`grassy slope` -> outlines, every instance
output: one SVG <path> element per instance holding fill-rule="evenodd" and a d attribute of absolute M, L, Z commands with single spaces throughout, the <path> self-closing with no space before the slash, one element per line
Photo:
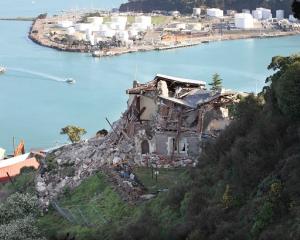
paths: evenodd
<path fill-rule="evenodd" d="M 130 223 L 121 231 L 116 233 L 113 239 L 159 239 L 220 240 L 229 239 L 270 240 L 289 240 L 300 239 L 300 140 L 300 126 L 279 113 L 276 107 L 269 104 L 262 105 L 260 100 L 252 97 L 239 105 L 240 119 L 232 124 L 226 129 L 212 146 L 201 156 L 199 168 L 192 170 L 179 181 L 166 195 L 162 195 L 147 205 L 137 220 Z"/>
<path fill-rule="evenodd" d="M 156 191 L 168 188 L 179 181 L 180 177 L 185 171 L 186 170 L 181 168 L 177 169 L 158 169 L 159 174 L 157 176 L 157 182 L 154 174 L 153 179 L 152 177 L 152 173 L 151 168 L 135 168 L 134 172 L 148 190 L 149 193 L 156 192 Z"/>
<path fill-rule="evenodd" d="M 39 220 L 39 225 L 44 231 L 48 238 L 53 238 L 66 235 L 67 233 L 71 233 L 71 235 L 76 236 L 76 239 L 86 239 L 87 235 L 91 239 L 94 234 L 97 235 L 111 222 L 115 223 L 121 221 L 125 218 L 134 215 L 136 210 L 131 206 L 123 202 L 118 195 L 107 183 L 103 175 L 97 174 L 84 181 L 80 186 L 73 191 L 66 191 L 61 199 L 58 200 L 58 203 L 61 208 L 66 209 L 71 212 L 75 219 L 74 223 L 71 223 L 66 220 L 53 209 Z"/>
<path fill-rule="evenodd" d="M 61 239 L 68 233 L 78 239 L 99 239 L 99 235 L 104 239 L 110 239 L 113 234 L 127 224 L 138 219 L 141 211 L 144 207 L 143 203 L 136 206 L 130 205 L 120 199 L 119 195 L 115 192 L 102 174 L 98 174 L 89 178 L 73 191 L 66 191 L 58 201 L 60 207 L 66 209 L 72 213 L 76 220 L 72 223 L 63 218 L 57 211 L 51 208 L 49 212 L 38 220 L 38 224 L 40 228 L 44 230 L 45 235 L 50 239 Z M 153 192 L 159 189 L 163 189 L 173 185 L 184 170 L 183 169 L 171 170 L 161 169 L 157 182 L 151 178 L 151 170 L 143 168 L 137 168 L 135 172 L 149 190 L 149 192 Z M 159 204 L 159 198 L 152 201 L 153 207 Z M 165 215 L 169 218 L 168 214 Z"/>

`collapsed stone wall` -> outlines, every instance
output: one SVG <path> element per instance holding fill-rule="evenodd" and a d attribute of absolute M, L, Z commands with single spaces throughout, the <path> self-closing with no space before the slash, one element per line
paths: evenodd
<path fill-rule="evenodd" d="M 64 146 L 58 149 L 52 151 L 47 154 L 45 159 L 41 160 L 41 169 L 36 179 L 36 188 L 41 206 L 47 208 L 53 199 L 55 199 L 67 189 L 72 189 L 80 185 L 83 180 L 99 171 L 101 171 L 110 178 L 109 180 L 115 184 L 120 192 L 124 200 L 129 201 L 137 199 L 137 193 L 143 193 L 141 184 L 135 184 L 135 178 L 123 179 L 119 171 L 114 172 L 113 165 L 114 165 L 126 160 L 131 160 L 135 154 L 134 142 L 122 137 L 122 133 L 120 131 L 122 128 L 122 118 L 113 125 L 115 130 L 110 132 L 105 138 L 94 138 L 84 141 Z"/>

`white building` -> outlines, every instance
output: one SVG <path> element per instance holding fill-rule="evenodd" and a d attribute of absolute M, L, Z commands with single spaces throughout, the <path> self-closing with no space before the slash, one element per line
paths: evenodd
<path fill-rule="evenodd" d="M 74 22 L 69 20 L 66 20 L 58 22 L 57 26 L 61 28 L 67 28 L 72 27 L 74 23 L 72 23 Z"/>
<path fill-rule="evenodd" d="M 116 15 L 118 16 L 112 16 L 111 18 L 111 22 L 118 23 L 127 23 L 127 16 L 122 16 Z"/>
<path fill-rule="evenodd" d="M 252 13 L 253 18 L 257 20 L 261 20 L 262 18 L 262 10 L 260 9 L 255 9 L 257 10 L 253 10 Z"/>
<path fill-rule="evenodd" d="M 129 39 L 129 35 L 128 31 L 120 31 L 116 33 L 116 39 L 123 42 L 127 42 Z"/>
<path fill-rule="evenodd" d="M 201 8 L 193 8 L 193 16 L 198 17 L 201 15 Z"/>
<path fill-rule="evenodd" d="M 226 15 L 230 16 L 234 16 L 235 13 L 236 15 L 236 11 L 234 10 L 227 10 L 226 13 Z"/>
<path fill-rule="evenodd" d="M 284 10 L 276 10 L 276 17 L 279 21 L 280 20 L 284 19 Z"/>
<path fill-rule="evenodd" d="M 78 31 L 88 31 L 86 30 L 95 31 L 99 31 L 99 26 L 96 26 L 90 23 L 79 23 L 75 25 L 75 29 Z"/>
<path fill-rule="evenodd" d="M 289 21 L 294 23 L 298 22 L 298 19 L 294 17 L 295 16 L 291 14 L 290 16 L 289 14 Z"/>
<path fill-rule="evenodd" d="M 87 32 L 86 34 L 86 38 L 89 42 L 90 40 L 90 42 L 92 46 L 95 45 L 95 37 L 93 33 Z"/>
<path fill-rule="evenodd" d="M 96 25 L 101 25 L 103 22 L 103 18 L 101 17 L 88 17 L 87 20 L 89 23 L 92 23 Z"/>
<path fill-rule="evenodd" d="M 216 17 L 218 18 L 223 17 L 224 13 L 223 14 L 223 10 L 215 8 L 209 8 L 211 9 L 207 9 L 207 16 L 212 17 Z"/>
<path fill-rule="evenodd" d="M 152 27 L 152 17 L 150 16 L 137 16 L 135 17 L 135 21 L 136 27 L 137 25 L 140 29 L 144 29 L 145 30 Z"/>
<path fill-rule="evenodd" d="M 249 9 L 242 9 L 242 13 L 249 13 L 250 14 L 251 13 Z"/>
<path fill-rule="evenodd" d="M 170 12 L 171 16 L 175 17 L 179 17 L 180 16 L 180 12 L 178 11 L 172 11 Z"/>
<path fill-rule="evenodd" d="M 262 8 L 258 8 L 255 10 L 261 11 L 262 13 L 262 20 L 267 20 L 272 18 L 272 13 L 270 9 Z"/>
<path fill-rule="evenodd" d="M 4 159 L 6 150 L 2 148 L 0 148 L 0 160 L 3 160 Z"/>
<path fill-rule="evenodd" d="M 134 28 L 130 27 L 132 28 L 129 28 L 128 34 L 129 32 L 129 38 L 132 39 L 136 39 L 136 38 L 139 34 L 138 30 Z"/>
<path fill-rule="evenodd" d="M 251 14 L 249 13 L 238 13 L 240 14 L 235 14 L 235 27 L 241 29 L 249 29 L 254 27 L 254 20 Z"/>
<path fill-rule="evenodd" d="M 70 27 L 68 28 L 67 29 L 67 34 L 70 35 L 74 35 L 76 31 L 74 27 Z"/>
<path fill-rule="evenodd" d="M 116 31 L 112 29 L 108 28 L 104 30 L 100 30 L 99 33 L 99 34 L 101 37 L 110 38 L 114 37 L 116 35 Z"/>

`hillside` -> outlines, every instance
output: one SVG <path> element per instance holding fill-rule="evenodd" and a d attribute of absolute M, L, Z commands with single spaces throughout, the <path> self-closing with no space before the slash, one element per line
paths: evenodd
<path fill-rule="evenodd" d="M 113 239 L 162 239 L 217 240 L 230 239 L 291 240 L 300 239 L 300 115 L 300 56 L 274 57 L 268 69 L 272 69 L 277 72 L 266 80 L 271 86 L 266 86 L 258 98 L 251 95 L 240 102 L 232 111 L 236 119 L 206 151 L 199 158 L 200 163 L 197 169 L 191 169 L 182 181 L 173 187 L 168 194 L 157 199 L 146 206 L 138 219 L 134 220 L 125 227 L 117 232 Z"/>
<path fill-rule="evenodd" d="M 103 170 L 95 171 L 75 189 L 65 188 L 63 192 L 52 204 L 48 212 L 39 213 L 35 195 L 34 172 L 27 170 L 11 184 L 9 183 L 0 189 L 2 197 L 0 205 L 0 239 L 31 239 L 42 240 L 44 235 L 47 239 L 99 239 L 130 240 L 157 239 L 222 240 L 226 239 L 273 240 L 291 240 L 300 239 L 300 76 L 300 55 L 288 57 L 274 57 L 268 68 L 274 70 L 274 74 L 267 79 L 267 85 L 258 96 L 250 95 L 231 107 L 231 114 L 236 118 L 217 139 L 209 145 L 199 157 L 199 163 L 196 168 L 171 170 L 161 170 L 157 182 L 151 176 L 151 169 L 143 168 L 133 170 L 150 194 L 160 189 L 170 189 L 165 191 L 160 191 L 156 198 L 147 201 L 132 203 L 123 199 L 112 180 Z M 71 174 L 69 164 L 54 165 L 52 154 L 48 163 L 52 170 L 49 176 Z M 60 154 L 68 155 L 72 147 L 83 149 L 79 144 L 60 150 L 59 159 L 69 159 Z"/>
<path fill-rule="evenodd" d="M 270 8 L 274 11 L 278 9 L 283 9 L 287 13 L 291 13 L 290 7 L 293 1 L 293 0 L 239 0 L 198 0 L 194 1 L 186 0 L 130 0 L 129 2 L 121 5 L 120 7 L 120 11 L 130 11 L 147 12 L 151 12 L 154 10 L 163 10 L 168 11 L 177 10 L 183 13 L 192 13 L 193 7 L 199 7 L 203 6 L 212 7 L 216 7 L 224 9 L 235 9 L 239 11 L 243 9 L 254 9 L 258 7 L 265 7 Z"/>

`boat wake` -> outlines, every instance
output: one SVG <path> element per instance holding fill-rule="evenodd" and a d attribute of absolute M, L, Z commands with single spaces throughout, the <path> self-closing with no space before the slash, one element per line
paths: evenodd
<path fill-rule="evenodd" d="M 11 71 L 21 72 L 19 73 L 24 73 L 40 77 L 50 80 L 58 82 L 67 82 L 68 80 L 63 78 L 51 75 L 44 73 L 39 72 L 25 69 L 19 68 L 6 68 Z"/>

